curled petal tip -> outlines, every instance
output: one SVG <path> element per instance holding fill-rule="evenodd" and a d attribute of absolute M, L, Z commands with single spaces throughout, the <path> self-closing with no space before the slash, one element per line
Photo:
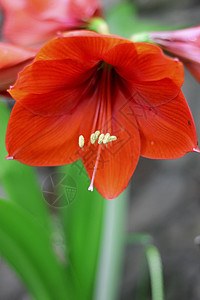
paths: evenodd
<path fill-rule="evenodd" d="M 198 148 L 193 148 L 193 151 L 199 153 L 200 153 L 200 149 L 197 147 Z"/>
<path fill-rule="evenodd" d="M 7 155 L 5 158 L 7 160 L 13 160 L 15 158 L 12 156 Z"/>

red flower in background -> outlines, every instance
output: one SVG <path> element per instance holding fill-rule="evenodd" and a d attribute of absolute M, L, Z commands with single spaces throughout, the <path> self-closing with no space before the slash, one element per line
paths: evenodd
<path fill-rule="evenodd" d="M 95 185 L 103 197 L 110 199 L 118 196 L 126 187 L 136 167 L 140 155 L 150 158 L 170 159 L 180 157 L 190 151 L 198 151 L 196 132 L 192 116 L 185 99 L 180 89 L 183 83 L 183 68 L 181 63 L 165 56 L 157 46 L 143 43 L 133 43 L 125 39 L 110 35 L 106 36 L 84 31 L 79 31 L 65 37 L 52 40 L 45 45 L 37 55 L 33 63 L 22 71 L 14 87 L 9 92 L 16 101 L 9 121 L 6 138 L 6 145 L 9 156 L 6 158 L 13 158 L 25 164 L 39 166 L 49 166 L 69 164 L 81 158 L 91 180 L 90 190 Z"/>
<path fill-rule="evenodd" d="M 149 33 L 149 37 L 150 41 L 159 45 L 163 49 L 169 53 L 176 56 L 181 59 L 181 60 L 196 79 L 200 82 L 200 26 L 179 30 L 174 31 L 154 32 Z"/>
<path fill-rule="evenodd" d="M 5 18 L 3 25 L 3 38 L 10 42 L 21 45 L 33 45 L 42 43 L 55 36 L 58 31 L 64 31 L 75 28 L 80 28 L 86 24 L 92 17 L 101 15 L 101 4 L 100 0 L 19 0 L 15 1 L 11 0 L 0 0 L 0 4 L 3 10 Z"/>
<path fill-rule="evenodd" d="M 0 0 L 0 4 L 3 10 L 4 15 L 4 19 L 2 36 L 4 40 L 14 44 L 0 43 L 0 56 L 1 60 L 0 69 L 0 92 L 5 92 L 15 81 L 19 72 L 27 65 L 31 63 L 36 53 L 45 41 L 56 36 L 59 30 L 68 30 L 72 28 L 78 28 L 85 25 L 93 16 L 97 16 L 101 14 L 101 9 L 100 0 L 29 0 Z M 30 45 L 34 46 L 35 50 L 31 49 Z M 26 48 L 20 46 L 18 45 L 26 45 Z"/>

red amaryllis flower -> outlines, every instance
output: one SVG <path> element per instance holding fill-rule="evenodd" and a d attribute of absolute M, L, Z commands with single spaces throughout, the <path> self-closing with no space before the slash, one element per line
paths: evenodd
<path fill-rule="evenodd" d="M 37 55 L 33 63 L 22 71 L 14 86 L 9 92 L 16 101 L 8 125 L 6 139 L 6 145 L 10 160 L 15 159 L 25 164 L 39 166 L 48 166 L 69 164 L 81 158 L 91 180 L 90 191 L 94 184 L 103 197 L 110 199 L 118 196 L 126 187 L 136 167 L 140 155 L 150 158 L 170 159 L 180 157 L 190 151 L 198 151 L 196 132 L 192 116 L 185 99 L 180 89 L 183 83 L 183 68 L 181 63 L 165 56 L 157 46 L 143 43 L 133 43 L 128 40 L 111 35 L 107 36 L 90 32 L 80 31 L 62 38 L 58 38 L 47 43 Z"/>
<path fill-rule="evenodd" d="M 153 32 L 149 33 L 149 38 L 152 42 L 157 44 L 169 53 L 176 56 L 181 59 L 181 60 L 196 79 L 200 82 L 200 26 L 179 30 L 174 31 L 158 32 Z"/>
<path fill-rule="evenodd" d="M 17 73 L 23 69 L 26 65 L 31 63 L 36 54 L 36 51 L 30 48 L 26 47 L 26 48 L 9 44 L 4 43 L 0 43 L 0 62 L 1 60 L 0 69 L 0 92 L 4 92 L 10 85 L 14 83 L 16 79 Z"/>
<path fill-rule="evenodd" d="M 2 7 L 4 14 L 5 20 L 3 24 L 3 38 L 13 43 L 21 45 L 32 45 L 43 42 L 55 36 L 57 31 L 61 31 L 76 28 L 82 27 L 88 20 L 94 16 L 97 16 L 101 14 L 101 5 L 100 0 L 19 0 L 15 1 L 11 0 L 0 0 L 0 4 Z"/>

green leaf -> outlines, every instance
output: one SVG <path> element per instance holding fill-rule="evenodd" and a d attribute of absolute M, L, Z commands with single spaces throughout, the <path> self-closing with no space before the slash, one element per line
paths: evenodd
<path fill-rule="evenodd" d="M 141 259 L 139 269 L 137 283 L 134 298 L 134 300 L 145 300 L 149 299 L 150 287 L 150 280 L 148 271 L 148 267 L 146 257 L 144 251 L 144 249 L 140 250 L 142 251 Z"/>
<path fill-rule="evenodd" d="M 163 279 L 162 262 L 160 254 L 157 248 L 153 245 L 152 246 L 153 241 L 153 237 L 151 235 L 144 233 L 138 233 L 134 234 L 128 235 L 127 240 L 129 243 L 136 244 L 141 244 L 143 247 L 147 262 L 149 269 L 151 285 L 152 296 L 152 300 L 164 300 L 164 290 Z M 146 294 L 145 294 L 147 290 L 146 287 L 147 281 L 146 274 L 144 266 L 144 262 L 142 262 L 142 268 L 141 266 L 142 274 L 142 283 L 140 279 L 139 285 L 140 285 L 137 290 L 136 300 L 137 299 L 146 299 Z"/>
<path fill-rule="evenodd" d="M 36 300 L 56 300 L 54 299 L 64 300 L 68 299 L 75 300 L 71 293 L 71 283 L 64 272 L 63 268 L 57 260 L 52 247 L 49 235 L 42 226 L 40 226 L 30 214 L 13 203 L 0 199 L 0 252 L 6 261 L 12 266 L 22 279 L 28 289 Z"/>
<path fill-rule="evenodd" d="M 94 289 L 96 272 L 97 270 L 100 245 L 101 241 L 102 228 L 102 224 L 104 216 L 104 208 L 107 202 L 96 190 L 92 192 L 88 191 L 90 181 L 80 160 L 73 164 L 62 167 L 58 170 L 66 174 L 66 186 L 61 187 L 64 191 L 65 199 L 63 198 L 63 204 L 68 205 L 61 210 L 61 215 L 64 233 L 68 247 L 67 252 L 76 278 L 79 284 L 78 295 L 78 299 L 85 300 L 92 299 Z M 70 192 L 69 188 L 70 182 L 74 182 L 73 186 L 74 196 Z"/>
<path fill-rule="evenodd" d="M 36 217 L 39 222 L 44 225 L 46 229 L 49 227 L 49 221 L 47 208 L 43 197 L 41 191 L 36 174 L 35 168 L 24 165 L 16 161 L 12 160 L 6 160 L 5 157 L 7 153 L 5 146 L 5 137 L 7 125 L 10 113 L 8 108 L 5 103 L 1 99 L 0 104 L 0 118 L 1 122 L 0 131 L 0 179 L 6 194 L 11 201 L 17 203 L 32 215 Z"/>

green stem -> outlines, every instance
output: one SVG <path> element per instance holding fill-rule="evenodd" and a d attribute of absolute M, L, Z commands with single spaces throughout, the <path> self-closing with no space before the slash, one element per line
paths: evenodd
<path fill-rule="evenodd" d="M 87 27 L 88 30 L 91 30 L 97 32 L 101 34 L 109 34 L 109 30 L 108 25 L 104 19 L 97 17 L 95 17 L 91 19 Z"/>
<path fill-rule="evenodd" d="M 152 299 L 155 300 L 164 300 L 164 293 L 163 280 L 162 263 L 161 258 L 159 252 L 155 246 L 151 245 L 150 245 L 146 247 L 145 251 L 150 273 L 151 285 L 152 295 Z"/>
<path fill-rule="evenodd" d="M 97 300 L 115 300 L 117 297 L 119 284 L 120 270 L 121 272 L 123 253 L 124 249 L 126 240 L 125 231 L 125 219 L 127 208 L 128 191 L 126 190 L 117 198 L 113 200 L 108 200 L 105 209 L 105 215 L 101 246 L 100 255 L 98 266 L 97 278 L 94 299 Z"/>
<path fill-rule="evenodd" d="M 140 32 L 142 33 L 133 34 L 130 38 L 131 41 L 136 42 L 142 42 L 151 43 L 150 39 L 149 38 L 149 33 L 147 32 Z"/>

